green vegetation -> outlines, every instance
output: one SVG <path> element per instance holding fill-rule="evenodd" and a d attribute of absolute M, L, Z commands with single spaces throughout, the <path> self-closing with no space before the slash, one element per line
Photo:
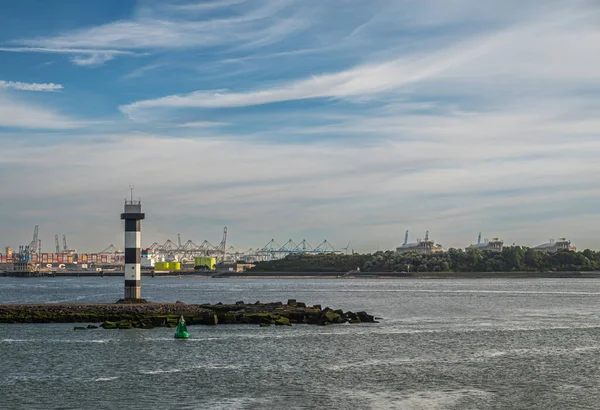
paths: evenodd
<path fill-rule="evenodd" d="M 291 254 L 280 260 L 258 263 L 249 271 L 262 272 L 345 272 L 359 269 L 364 272 L 520 272 L 573 271 L 600 271 L 600 251 L 586 250 L 582 252 L 560 251 L 553 253 L 517 246 L 507 246 L 500 252 L 473 250 L 450 249 L 446 252 L 430 254 L 409 253 L 401 254 L 392 251 L 378 252 L 371 254 L 354 254 L 350 255 L 334 254 L 309 255 L 305 254 Z"/>

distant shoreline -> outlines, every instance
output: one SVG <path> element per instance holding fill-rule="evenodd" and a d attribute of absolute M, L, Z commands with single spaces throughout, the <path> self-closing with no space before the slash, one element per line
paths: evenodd
<path fill-rule="evenodd" d="M 243 279 L 410 279 L 502 279 L 537 279 L 570 278 L 600 279 L 600 271 L 579 272 L 575 271 L 563 272 L 416 272 L 412 273 L 400 272 L 286 272 L 279 271 L 269 272 L 217 272 L 213 273 L 203 272 L 183 272 L 161 273 L 152 274 L 144 272 L 143 277 L 168 278 L 176 277 L 203 278 L 207 279 L 216 278 Z M 123 277 L 123 272 L 106 271 L 102 273 L 89 271 L 60 271 L 50 276 L 55 278 L 66 277 Z M 5 272 L 0 276 L 17 277 L 22 277 L 22 275 L 14 275 L 9 272 Z M 49 275 L 42 275 L 36 277 L 48 277 Z"/>
<path fill-rule="evenodd" d="M 576 272 L 571 272 L 425 272 L 405 273 L 383 272 L 364 272 L 358 273 L 336 272 L 246 272 L 238 273 L 228 272 L 212 276 L 215 277 L 227 278 L 260 279 L 271 278 L 294 279 L 305 278 L 317 279 L 321 278 L 362 279 L 471 279 L 521 279 L 528 278 L 532 279 L 565 278 L 579 278 L 600 279 L 600 271 L 588 272 Z"/>

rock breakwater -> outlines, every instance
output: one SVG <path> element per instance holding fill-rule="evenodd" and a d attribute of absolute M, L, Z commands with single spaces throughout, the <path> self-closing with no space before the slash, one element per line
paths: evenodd
<path fill-rule="evenodd" d="M 183 314 L 188 325 L 249 324 L 264 326 L 276 325 L 287 326 L 299 324 L 326 325 L 348 323 L 377 323 L 374 317 L 364 312 L 345 312 L 339 309 L 334 310 L 320 305 L 307 306 L 305 303 L 290 299 L 285 304 L 281 302 L 267 303 L 246 303 L 239 301 L 234 304 L 186 304 L 181 302 L 171 303 L 138 303 L 134 304 L 122 303 L 93 303 L 21 304 L 0 304 L 0 323 L 101 323 L 101 327 L 108 329 L 124 329 L 137 328 L 150 329 L 154 327 L 175 327 L 179 316 Z M 78 331 L 84 329 L 77 326 Z"/>

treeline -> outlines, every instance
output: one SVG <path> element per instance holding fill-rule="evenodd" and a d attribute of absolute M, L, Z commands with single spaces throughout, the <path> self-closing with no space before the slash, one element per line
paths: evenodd
<path fill-rule="evenodd" d="M 564 250 L 552 253 L 519 246 L 509 246 L 498 252 L 475 249 L 471 250 L 451 249 L 444 253 L 422 254 L 415 252 L 400 254 L 392 251 L 378 252 L 371 254 L 321 254 L 317 255 L 299 254 L 291 254 L 280 260 L 257 263 L 252 271 L 323 272 L 344 272 L 358 269 L 367 272 L 511 272 L 519 271 L 530 272 L 561 271 L 593 271 L 600 270 L 600 252 L 589 250 L 578 252 Z"/>

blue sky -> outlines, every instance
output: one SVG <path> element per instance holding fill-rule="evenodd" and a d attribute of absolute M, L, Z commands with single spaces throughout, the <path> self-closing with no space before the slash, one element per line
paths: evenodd
<path fill-rule="evenodd" d="M 282 244 L 289 239 L 317 244 L 326 238 L 335 245 L 363 251 L 392 248 L 401 243 L 407 228 L 412 240 L 430 229 L 432 238 L 445 246 L 463 247 L 482 234 L 530 246 L 566 235 L 580 248 L 600 248 L 599 182 L 600 3 L 592 0 L 430 0 L 354 0 L 68 1 L 3 0 L 0 15 L 0 171 L 3 175 L 0 196 L 0 242 L 14 246 L 29 242 L 33 225 L 38 224 L 46 248 L 52 248 L 53 235 L 66 233 L 72 245 L 88 252 L 123 243 L 118 215 L 130 184 L 134 184 L 148 216 L 143 229 L 144 245 L 174 237 L 219 243 L 222 227 L 228 225 L 231 243 L 238 248 L 261 247 L 273 237 Z"/>

